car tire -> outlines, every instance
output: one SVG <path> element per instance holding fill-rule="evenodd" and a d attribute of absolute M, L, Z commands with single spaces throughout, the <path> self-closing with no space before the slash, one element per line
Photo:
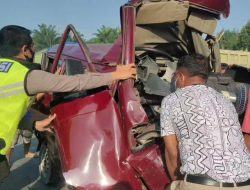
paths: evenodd
<path fill-rule="evenodd" d="M 58 184 L 60 180 L 62 175 L 61 173 L 60 162 L 57 160 L 53 160 L 53 153 L 51 152 L 49 147 L 48 147 L 46 142 L 43 142 L 40 149 L 39 160 L 39 171 L 42 182 L 47 185 L 56 185 Z"/>

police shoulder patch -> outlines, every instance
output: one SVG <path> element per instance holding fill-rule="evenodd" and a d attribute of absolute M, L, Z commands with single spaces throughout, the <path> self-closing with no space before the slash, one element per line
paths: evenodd
<path fill-rule="evenodd" d="M 10 69 L 13 64 L 14 63 L 8 62 L 0 62 L 0 72 L 4 72 L 7 73 Z"/>

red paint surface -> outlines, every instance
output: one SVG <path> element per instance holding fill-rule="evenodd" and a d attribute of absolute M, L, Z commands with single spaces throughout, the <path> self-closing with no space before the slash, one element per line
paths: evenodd
<path fill-rule="evenodd" d="M 250 98 L 250 91 L 249 89 L 248 96 L 248 101 L 247 108 L 245 114 L 243 123 L 242 127 L 242 131 L 245 133 L 246 133 L 250 134 L 250 100 L 249 102 Z"/>
<path fill-rule="evenodd" d="M 109 189 L 120 182 L 123 182 L 137 188 L 139 184 L 138 180 L 135 179 L 135 172 L 124 163 L 129 152 L 124 142 L 125 140 L 119 112 L 116 104 L 113 99 L 107 91 L 104 91 L 84 98 L 80 98 L 67 103 L 63 103 L 56 106 L 51 110 L 58 115 L 55 122 L 55 129 L 60 146 L 60 150 L 63 166 L 64 176 L 67 182 L 75 186 L 77 186 L 94 189 Z"/>

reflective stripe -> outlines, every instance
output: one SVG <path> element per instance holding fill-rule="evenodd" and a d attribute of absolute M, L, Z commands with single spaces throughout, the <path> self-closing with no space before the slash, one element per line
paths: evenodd
<path fill-rule="evenodd" d="M 10 148 L 14 138 L 19 122 L 25 113 L 28 107 L 30 99 L 25 92 L 24 85 L 25 78 L 29 69 L 24 66 L 20 63 L 16 61 L 8 59 L 4 59 L 0 58 L 0 62 L 14 62 L 7 74 L 0 71 L 0 113 L 0 133 L 1 139 L 5 140 L 5 147 L 0 148 L 0 155 L 6 155 L 6 154 Z"/>
<path fill-rule="evenodd" d="M 19 87 L 23 87 L 24 83 L 23 85 L 23 82 L 19 82 L 15 83 L 12 84 L 8 85 L 7 85 L 0 87 L 0 91 L 6 90 Z"/>
<path fill-rule="evenodd" d="M 18 90 L 14 90 L 10 92 L 2 93 L 0 94 L 0 98 L 5 98 L 10 96 L 22 94 L 26 94 L 24 89 L 20 89 Z"/>

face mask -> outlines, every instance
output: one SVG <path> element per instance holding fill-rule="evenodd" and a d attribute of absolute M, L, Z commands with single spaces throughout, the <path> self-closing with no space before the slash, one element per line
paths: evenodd
<path fill-rule="evenodd" d="M 32 63 L 34 58 L 34 51 L 30 48 L 29 47 L 30 54 L 31 52 L 31 57 L 25 56 L 26 60 L 27 61 Z"/>
<path fill-rule="evenodd" d="M 175 74 L 171 79 L 170 86 L 170 91 L 171 93 L 176 91 L 177 87 L 177 79 Z"/>

